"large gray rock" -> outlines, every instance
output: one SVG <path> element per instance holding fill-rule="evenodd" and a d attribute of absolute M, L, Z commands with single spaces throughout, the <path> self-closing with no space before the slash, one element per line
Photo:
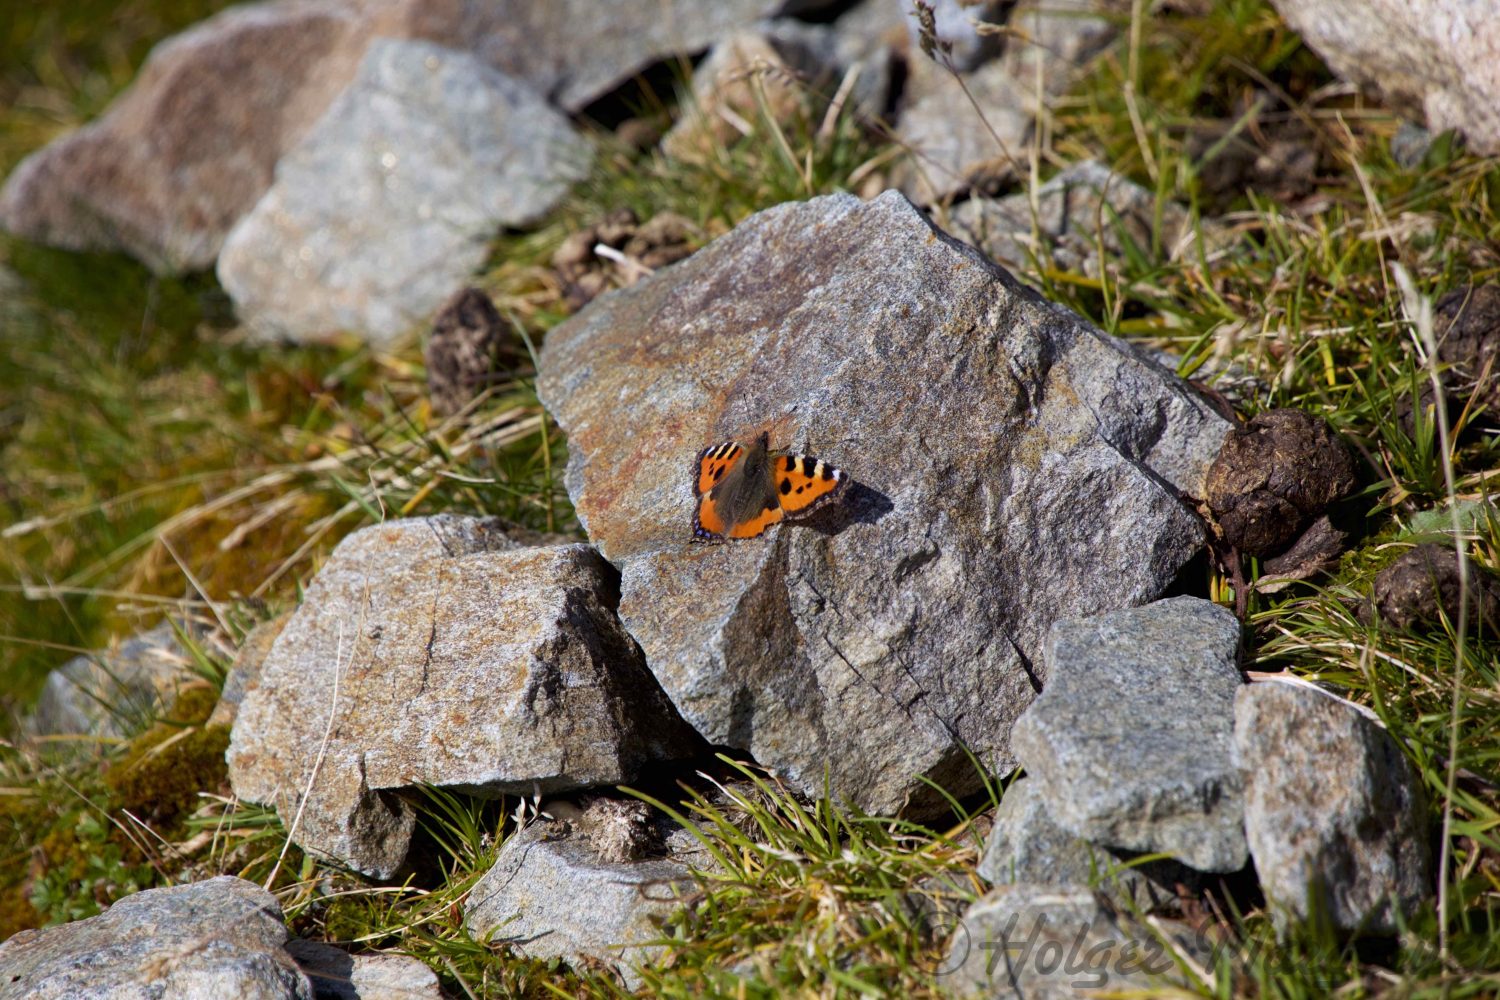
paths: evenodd
<path fill-rule="evenodd" d="M 371 43 L 356 78 L 299 145 L 277 163 L 275 184 L 226 238 L 217 271 L 242 320 L 261 335 L 315 341 L 349 330 L 377 343 L 388 342 L 427 317 L 483 263 L 490 238 L 502 227 L 528 224 L 546 213 L 587 170 L 592 149 L 566 120 L 523 83 L 487 67 L 475 57 L 425 42 L 380 40 Z"/>
<path fill-rule="evenodd" d="M 1011 742 L 1028 774 L 1037 780 L 1059 825 L 1093 843 L 1148 853 L 1164 852 L 1203 872 L 1233 872 L 1246 863 L 1241 776 L 1231 760 L 1235 697 L 1243 683 L 1237 660 L 1241 626 L 1230 611 L 1199 598 L 1179 597 L 1142 607 L 1055 623 L 1047 641 L 1048 676 L 1043 693 L 1015 725 Z"/>
<path fill-rule="evenodd" d="M 1143 912 L 1176 899 L 1178 883 L 1192 889 L 1198 882 L 1197 874 L 1167 859 L 1135 864 L 1127 853 L 1093 845 L 1059 826 L 1050 814 L 1045 795 L 1036 779 L 1023 779 L 1010 785 L 995 813 L 994 824 L 977 869 L 979 876 L 992 884 L 1028 883 L 1045 885 L 1090 886 Z"/>
<path fill-rule="evenodd" d="M 813 795 L 825 789 L 873 811 L 891 811 L 924 794 L 923 774 L 961 793 L 978 782 L 965 747 L 1000 772 L 1012 766 L 1009 726 L 1035 695 L 1045 630 L 1056 618 L 1145 602 L 1159 595 L 1201 544 L 1201 527 L 1174 491 L 1195 492 L 1228 427 L 1180 382 L 1124 345 L 1025 289 L 974 250 L 937 231 L 897 192 L 867 203 L 846 195 L 785 204 L 756 215 L 692 257 L 595 303 L 549 335 L 541 356 L 540 393 L 569 436 L 567 487 L 590 537 L 623 573 L 621 615 L 674 704 L 710 742 L 744 748 Z M 769 429 L 773 446 L 801 446 L 845 469 L 854 485 L 811 524 L 779 526 L 759 538 L 718 546 L 693 546 L 694 492 L 689 468 L 700 449 L 728 438 L 749 439 Z"/>
<path fill-rule="evenodd" d="M 612 572 L 589 546 L 521 547 L 491 521 L 450 516 L 394 521 L 364 529 L 344 540 L 316 578 L 264 664 L 258 686 L 247 692 L 234 724 L 227 759 L 234 792 L 248 801 L 274 803 L 298 845 L 380 878 L 394 874 L 405 857 L 414 822 L 413 810 L 392 791 L 427 783 L 479 794 L 547 792 L 630 780 L 644 762 L 688 753 L 690 732 L 675 715 L 612 611 L 617 592 Z"/>
<path fill-rule="evenodd" d="M 1034 1000 L 1101 995 L 1152 995 L 1189 985 L 1182 973 L 1178 955 L 1200 964 L 1211 949 L 1185 925 L 1158 919 L 1149 927 L 1117 911 L 1095 893 L 1083 887 L 1022 884 L 997 886 L 970 907 L 950 938 L 948 955 L 939 970 L 943 986 L 957 996 Z"/>
<path fill-rule="evenodd" d="M 183 649 L 171 624 L 165 623 L 122 641 L 108 649 L 72 659 L 48 675 L 36 705 L 21 721 L 21 732 L 33 737 L 67 735 L 110 738 L 129 736 L 150 721 L 154 714 L 170 706 L 179 687 L 195 678 L 191 656 Z"/>
<path fill-rule="evenodd" d="M 444 1000 L 437 976 L 418 959 L 396 954 L 352 954 L 340 948 L 314 941 L 293 940 L 285 948 L 314 986 L 315 1000 Z"/>
<path fill-rule="evenodd" d="M 1241 689 L 1235 703 L 1234 756 L 1244 775 L 1246 832 L 1261 884 L 1279 919 L 1317 914 L 1341 928 L 1391 933 L 1433 894 L 1435 876 L 1428 841 L 1427 816 L 1421 782 L 1390 733 L 1349 704 L 1306 686 L 1264 681 Z"/>
<path fill-rule="evenodd" d="M 662 937 L 660 922 L 695 885 L 688 867 L 666 856 L 618 863 L 602 860 L 586 837 L 542 822 L 522 830 L 503 846 L 492 868 L 471 891 L 464 912 L 465 925 L 473 935 L 504 943 L 531 957 L 574 959 L 583 955 L 617 965 L 629 989 L 640 982 L 634 967 L 649 961 L 663 949 L 642 943 Z"/>
<path fill-rule="evenodd" d="M 57 926 L 19 932 L 0 945 L 0 1000 L 224 1000 L 314 1000 L 311 984 L 283 948 L 288 936 L 276 898 L 255 884 L 229 875 L 185 885 L 147 890 L 125 897 L 98 916 Z"/>
<path fill-rule="evenodd" d="M 1356 0 L 1334 3 L 1323 0 L 1274 0 L 1274 6 L 1337 73 L 1373 91 L 1394 108 L 1423 115 L 1430 130 L 1461 129 L 1475 150 L 1487 154 L 1500 153 L 1500 23 L 1493 4 L 1471 0 Z"/>

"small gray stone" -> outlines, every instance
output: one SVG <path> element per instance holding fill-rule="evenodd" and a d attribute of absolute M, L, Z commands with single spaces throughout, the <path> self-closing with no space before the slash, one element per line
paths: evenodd
<path fill-rule="evenodd" d="M 1175 491 L 1196 492 L 1228 426 L 1180 381 L 1121 343 L 1025 289 L 976 251 L 936 229 L 897 191 L 866 202 L 844 194 L 776 206 L 669 268 L 599 299 L 549 334 L 540 359 L 539 392 L 569 437 L 568 491 L 590 537 L 622 575 L 621 617 L 679 712 L 711 742 L 744 748 L 807 794 L 831 793 L 873 812 L 945 808 L 921 777 L 962 795 L 979 787 L 970 751 L 998 772 L 1011 768 L 1009 726 L 1034 696 L 1045 629 L 1056 619 L 1158 597 L 1202 544 L 1202 526 Z M 715 546 L 693 545 L 693 457 L 725 439 L 752 440 L 766 430 L 774 448 L 808 452 L 845 470 L 854 483 L 814 521 L 778 525 L 759 537 Z"/>
<path fill-rule="evenodd" d="M 1209 951 L 1205 943 L 1183 924 L 1157 919 L 1150 928 L 1116 911 L 1098 895 L 1085 887 L 1021 884 L 997 886 L 971 906 L 949 941 L 948 955 L 938 970 L 943 986 L 960 997 L 983 997 L 1010 1000 L 1050 1000 L 1095 995 L 1144 995 L 1186 985 L 1175 956 L 1183 955 L 1199 962 Z"/>
<path fill-rule="evenodd" d="M 629 989 L 640 983 L 633 967 L 651 960 L 662 948 L 641 943 L 661 937 L 660 920 L 680 905 L 680 898 L 694 887 L 689 867 L 665 857 L 618 863 L 602 861 L 583 834 L 568 832 L 561 826 L 537 822 L 514 835 L 502 848 L 493 867 L 472 890 L 463 917 L 472 934 L 508 944 L 527 955 L 540 958 L 587 956 L 617 964 Z"/>
<path fill-rule="evenodd" d="M 1117 0 L 1048 0 L 1015 4 L 943 2 L 941 8 L 955 7 L 965 24 L 979 14 L 981 20 L 1002 21 L 1005 35 L 989 34 L 968 54 L 961 49 L 952 69 L 914 49 L 910 57 L 910 76 L 896 132 L 911 156 L 895 177 L 901 189 L 920 204 L 941 203 L 970 188 L 984 189 L 1025 170 L 1035 115 L 1067 87 L 1087 61 L 1115 37 L 1120 18 L 1108 13 L 1121 7 Z M 985 47 L 1003 40 L 1007 48 L 1001 57 L 984 61 Z"/>
<path fill-rule="evenodd" d="M 245 695 L 226 756 L 235 793 L 248 801 L 274 803 L 299 845 L 381 878 L 395 873 L 406 856 L 415 814 L 394 791 L 428 783 L 478 794 L 551 792 L 631 780 L 642 764 L 691 752 L 691 735 L 658 688 L 613 612 L 617 584 L 611 570 L 588 545 L 520 547 L 496 521 L 447 516 L 389 522 L 364 529 L 344 540 L 315 579 L 266 660 L 259 685 Z"/>
<path fill-rule="evenodd" d="M 1100 251 L 1113 258 L 1126 252 L 1150 253 L 1156 234 L 1165 261 L 1198 253 L 1198 235 L 1188 211 L 1172 201 L 1159 205 L 1156 195 L 1096 161 L 1088 160 L 1069 165 L 1031 194 L 1024 192 L 998 199 L 978 197 L 967 200 L 950 212 L 954 232 L 1009 269 L 1026 275 L 1052 266 L 1098 277 L 1101 268 Z M 1206 240 L 1211 246 L 1222 238 L 1207 224 Z"/>
<path fill-rule="evenodd" d="M 147 890 L 125 897 L 98 916 L 66 924 L 19 932 L 0 945 L 0 1000 L 269 1000 L 313 1000 L 313 987 L 283 948 L 288 936 L 276 898 L 255 884 L 229 875 L 185 885 Z"/>
<path fill-rule="evenodd" d="M 1234 757 L 1245 778 L 1245 823 L 1250 849 L 1265 894 L 1278 919 L 1305 918 L 1317 912 L 1342 929 L 1390 933 L 1432 895 L 1435 879 L 1428 841 L 1427 816 L 1421 782 L 1390 733 L 1349 704 L 1309 687 L 1273 681 L 1249 685 L 1239 692 L 1235 706 Z"/>
<path fill-rule="evenodd" d="M 36 706 L 21 721 L 21 731 L 31 737 L 66 735 L 113 738 L 128 736 L 172 702 L 177 689 L 194 678 L 191 659 L 170 623 L 164 623 L 105 650 L 72 659 L 48 675 Z"/>
<path fill-rule="evenodd" d="M 1197 886 L 1198 874 L 1167 859 L 1132 865 L 1128 853 L 1094 846 L 1057 825 L 1049 813 L 1039 781 L 1027 777 L 1009 786 L 996 812 L 994 826 L 977 870 L 980 877 L 993 884 L 1029 883 L 1045 885 L 1093 886 L 1113 899 L 1122 900 L 1144 912 L 1176 899 L 1176 885 Z"/>
<path fill-rule="evenodd" d="M 355 79 L 299 144 L 278 162 L 272 188 L 227 236 L 217 274 L 243 320 L 260 335 L 317 341 L 346 330 L 384 344 L 426 318 L 484 262 L 489 239 L 502 227 L 528 224 L 545 214 L 588 169 L 592 149 L 572 126 L 524 83 L 493 70 L 473 56 L 426 42 L 382 40 L 371 43 Z"/>
<path fill-rule="evenodd" d="M 1179 597 L 1148 605 L 1054 624 L 1047 643 L 1048 678 L 1043 693 L 1015 724 L 1011 744 L 1030 775 L 1037 779 L 1059 825 L 1092 843 L 1147 853 L 1164 852 L 1203 872 L 1235 872 L 1247 862 L 1240 775 L 1230 760 L 1235 695 L 1243 684 L 1237 661 L 1241 625 L 1230 611 L 1199 598 Z"/>
<path fill-rule="evenodd" d="M 285 948 L 314 986 L 315 1000 L 442 1000 L 443 996 L 437 976 L 418 959 L 398 954 L 352 954 L 340 948 L 314 941 L 292 940 Z"/>

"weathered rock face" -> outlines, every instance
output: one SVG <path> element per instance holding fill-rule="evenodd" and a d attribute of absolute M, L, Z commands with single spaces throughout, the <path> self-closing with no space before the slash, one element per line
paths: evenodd
<path fill-rule="evenodd" d="M 1234 757 L 1244 774 L 1246 827 L 1250 848 L 1265 895 L 1281 919 L 1291 915 L 1306 919 L 1315 906 L 1338 928 L 1390 933 L 1433 893 L 1434 879 L 1421 782 L 1389 732 L 1348 704 L 1304 686 L 1265 681 L 1241 689 L 1235 705 Z"/>
<path fill-rule="evenodd" d="M 993 884 L 1028 883 L 1057 886 L 1093 886 L 1108 897 L 1126 900 L 1143 912 L 1176 899 L 1178 883 L 1190 888 L 1197 883 L 1197 874 L 1167 859 L 1132 865 L 1129 854 L 1094 846 L 1059 826 L 1052 817 L 1039 781 L 1027 778 L 1012 784 L 1006 791 L 994 819 L 994 826 L 977 870 L 980 877 Z"/>
<path fill-rule="evenodd" d="M 217 271 L 241 318 L 262 335 L 314 341 L 351 329 L 378 343 L 391 340 L 428 316 L 484 261 L 488 239 L 502 227 L 526 224 L 546 213 L 586 171 L 592 154 L 586 140 L 526 85 L 491 69 L 472 56 L 424 42 L 376 40 L 369 48 L 356 78 L 302 141 L 277 164 L 275 184 L 226 238 Z"/>
<path fill-rule="evenodd" d="M 538 958 L 590 956 L 618 965 L 629 989 L 639 982 L 632 967 L 652 958 L 662 949 L 641 944 L 661 937 L 660 920 L 681 904 L 680 897 L 690 892 L 694 884 L 688 867 L 665 856 L 629 862 L 602 861 L 586 838 L 539 822 L 517 833 L 501 850 L 494 866 L 471 891 L 464 915 L 466 926 L 477 937 L 493 934 L 492 941 L 509 943 L 525 954 Z"/>
<path fill-rule="evenodd" d="M 1332 4 L 1323 0 L 1273 0 L 1279 13 L 1340 75 L 1373 90 L 1393 107 L 1424 113 L 1428 127 L 1435 132 L 1455 128 L 1464 132 L 1475 151 L 1488 154 L 1500 152 L 1500 26 L 1490 5 L 1459 0 L 1357 0 Z"/>
<path fill-rule="evenodd" d="M 1196 490 L 1228 426 L 1173 377 L 1066 311 L 1043 302 L 973 250 L 934 230 L 904 198 L 892 191 L 867 204 L 845 195 L 786 204 L 759 214 L 699 253 L 627 289 L 603 297 L 548 337 L 541 356 L 540 392 L 570 437 L 569 491 L 592 539 L 623 574 L 621 616 L 679 711 L 711 742 L 745 748 L 815 795 L 825 786 L 868 809 L 890 812 L 921 791 L 920 774 L 960 790 L 976 778 L 961 746 L 973 747 L 998 771 L 1010 767 L 1009 726 L 1035 695 L 1044 630 L 1057 618 L 1139 603 L 1157 596 L 1200 545 L 1201 528 L 1172 492 Z M 799 446 L 843 468 L 854 481 L 842 500 L 805 525 L 782 526 L 757 539 L 717 546 L 691 545 L 694 497 L 689 468 L 701 447 L 729 438 L 747 439 L 770 429 L 773 447 Z"/>
<path fill-rule="evenodd" d="M 425 783 L 479 793 L 551 791 L 628 781 L 644 762 L 687 753 L 691 737 L 641 663 L 639 652 L 614 617 L 615 584 L 610 570 L 588 546 L 520 547 L 490 521 L 442 516 L 393 522 L 364 529 L 347 538 L 308 588 L 304 602 L 277 639 L 256 688 L 247 693 L 236 719 L 227 756 L 232 786 L 242 799 L 275 804 L 289 828 L 301 809 L 293 837 L 303 848 L 328 855 L 367 874 L 389 878 L 405 858 L 414 819 L 412 809 L 390 791 Z"/>
<path fill-rule="evenodd" d="M 1230 759 L 1235 697 L 1243 683 L 1237 664 L 1240 624 L 1230 611 L 1198 598 L 1178 597 L 1147 606 L 1054 624 L 1047 645 L 1048 679 L 1043 693 L 1014 727 L 1013 747 L 1061 826 L 1091 842 L 1146 853 L 1164 852 L 1203 872 L 1233 872 L 1247 862 L 1240 775 Z"/>
<path fill-rule="evenodd" d="M 152 713 L 170 705 L 177 688 L 195 677 L 190 668 L 191 660 L 167 622 L 103 651 L 73 658 L 49 674 L 36 705 L 21 721 L 21 731 L 30 736 L 79 735 L 93 737 L 120 737 L 129 734 L 133 723 L 147 722 Z"/>
<path fill-rule="evenodd" d="M 249 1000 L 313 1000 L 313 988 L 283 948 L 288 936 L 276 898 L 255 884 L 229 875 L 186 885 L 143 891 L 120 900 L 99 916 L 38 930 L 22 931 L 0 944 L 0 1000 L 220 1000 L 229 996 Z"/>
<path fill-rule="evenodd" d="M 970 907 L 951 939 L 948 956 L 940 970 L 943 985 L 957 996 L 1034 1000 L 1099 995 L 1141 995 L 1185 985 L 1176 954 L 1201 962 L 1210 950 L 1187 926 L 1159 919 L 1151 928 L 1117 912 L 1088 888 L 1021 884 L 996 887 Z"/>

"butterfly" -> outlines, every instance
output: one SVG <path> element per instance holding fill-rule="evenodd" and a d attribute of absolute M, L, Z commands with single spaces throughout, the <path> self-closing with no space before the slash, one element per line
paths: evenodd
<path fill-rule="evenodd" d="M 755 442 L 747 446 L 733 440 L 705 448 L 695 459 L 692 470 L 697 501 L 694 523 L 694 541 L 710 542 L 757 537 L 780 521 L 805 517 L 837 495 L 850 480 L 841 470 L 809 456 L 769 451 L 769 433 L 763 432 Z"/>

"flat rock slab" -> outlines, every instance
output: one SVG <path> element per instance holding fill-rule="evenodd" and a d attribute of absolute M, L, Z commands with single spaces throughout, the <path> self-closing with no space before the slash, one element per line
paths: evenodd
<path fill-rule="evenodd" d="M 19 932 L 0 945 L 0 1000 L 220 1000 L 231 997 L 247 1000 L 313 1000 L 313 987 L 283 948 L 288 936 L 276 898 L 255 884 L 229 875 L 184 885 L 143 891 L 121 899 L 100 915 L 66 924 Z"/>
<path fill-rule="evenodd" d="M 1201 526 L 1174 493 L 1197 491 L 1228 426 L 1177 379 L 1069 312 L 1040 299 L 974 250 L 936 230 L 897 192 L 869 201 L 833 195 L 763 211 L 690 258 L 595 303 L 549 335 L 541 356 L 539 392 L 569 436 L 568 490 L 591 538 L 622 573 L 622 618 L 680 713 L 711 742 L 747 749 L 813 795 L 825 788 L 870 810 L 888 812 L 927 792 L 922 774 L 960 793 L 978 787 L 965 745 L 999 772 L 1012 766 L 1008 730 L 1040 685 L 1042 639 L 1053 619 L 1152 600 L 1202 544 Z M 690 469 L 700 448 L 728 439 L 748 440 L 769 430 L 772 447 L 803 449 L 844 469 L 853 484 L 812 522 L 775 527 L 760 537 L 712 547 L 692 544 L 695 497 Z"/>
<path fill-rule="evenodd" d="M 1175 992 L 1185 984 L 1177 955 L 1201 961 L 1209 949 L 1187 926 L 1160 919 L 1150 928 L 1113 909 L 1101 896 L 1085 888 L 1020 883 L 996 887 L 970 907 L 950 939 L 948 956 L 939 970 L 941 984 L 955 996 L 1035 1000 L 1095 996 L 1145 996 Z"/>
<path fill-rule="evenodd" d="M 1346 702 L 1308 687 L 1272 681 L 1242 688 L 1235 702 L 1234 757 L 1244 774 L 1246 832 L 1261 885 L 1278 919 L 1309 917 L 1313 908 L 1339 928 L 1392 934 L 1433 893 L 1435 884 L 1422 783 L 1394 739 L 1383 727 Z"/>
<path fill-rule="evenodd" d="M 380 878 L 393 875 L 405 857 L 415 817 L 409 805 L 389 792 L 427 783 L 477 793 L 540 793 L 629 781 L 643 763 L 691 752 L 691 734 L 674 713 L 612 611 L 616 593 L 613 573 L 588 545 L 518 546 L 492 521 L 452 516 L 394 521 L 358 531 L 341 543 L 272 647 L 257 686 L 246 693 L 234 725 L 227 757 L 233 790 L 243 799 L 274 804 L 299 845 Z"/>
<path fill-rule="evenodd" d="M 1477 153 L 1492 155 L 1500 151 L 1500 24 L 1491 5 L 1467 0 L 1351 0 L 1335 4 L 1322 0 L 1273 0 L 1277 11 L 1338 74 L 1375 92 L 1388 106 L 1422 113 L 1431 132 L 1460 129 Z"/>
<path fill-rule="evenodd" d="M 484 262 L 490 238 L 502 228 L 540 219 L 588 169 L 592 147 L 528 85 L 490 68 L 474 56 L 425 42 L 382 40 L 372 42 L 354 80 L 296 147 L 277 163 L 274 185 L 227 237 L 218 265 L 218 275 L 242 320 L 261 335 L 318 341 L 348 330 L 376 343 L 388 342 L 426 318 Z"/>
<path fill-rule="evenodd" d="M 994 823 L 977 870 L 980 877 L 992 884 L 1031 883 L 1041 885 L 1091 886 L 1112 899 L 1127 901 L 1142 913 L 1176 899 L 1178 883 L 1191 889 L 1199 883 L 1196 873 L 1167 859 L 1133 864 L 1130 854 L 1095 846 L 1059 826 L 1049 812 L 1046 796 L 1037 780 L 1024 777 L 1007 788 L 994 817 Z"/>
<path fill-rule="evenodd" d="M 629 989 L 638 985 L 639 977 L 633 967 L 653 958 L 662 948 L 642 943 L 662 937 L 660 923 L 695 886 L 688 867 L 666 856 L 626 862 L 603 862 L 584 836 L 563 832 L 551 824 L 537 823 L 521 831 L 503 846 L 493 867 L 471 891 L 464 915 L 466 927 L 477 937 L 508 944 L 530 957 L 573 959 L 586 955 L 618 966 Z"/>
<path fill-rule="evenodd" d="M 1012 743 L 1029 775 L 1037 780 L 1059 825 L 1093 843 L 1147 853 L 1165 852 L 1201 872 L 1237 872 L 1247 861 L 1240 773 L 1231 760 L 1235 696 L 1244 684 L 1237 663 L 1241 625 L 1230 611 L 1199 598 L 1179 597 L 1146 606 L 1054 624 L 1047 643 L 1048 679 L 1043 693 L 1014 727 Z"/>

